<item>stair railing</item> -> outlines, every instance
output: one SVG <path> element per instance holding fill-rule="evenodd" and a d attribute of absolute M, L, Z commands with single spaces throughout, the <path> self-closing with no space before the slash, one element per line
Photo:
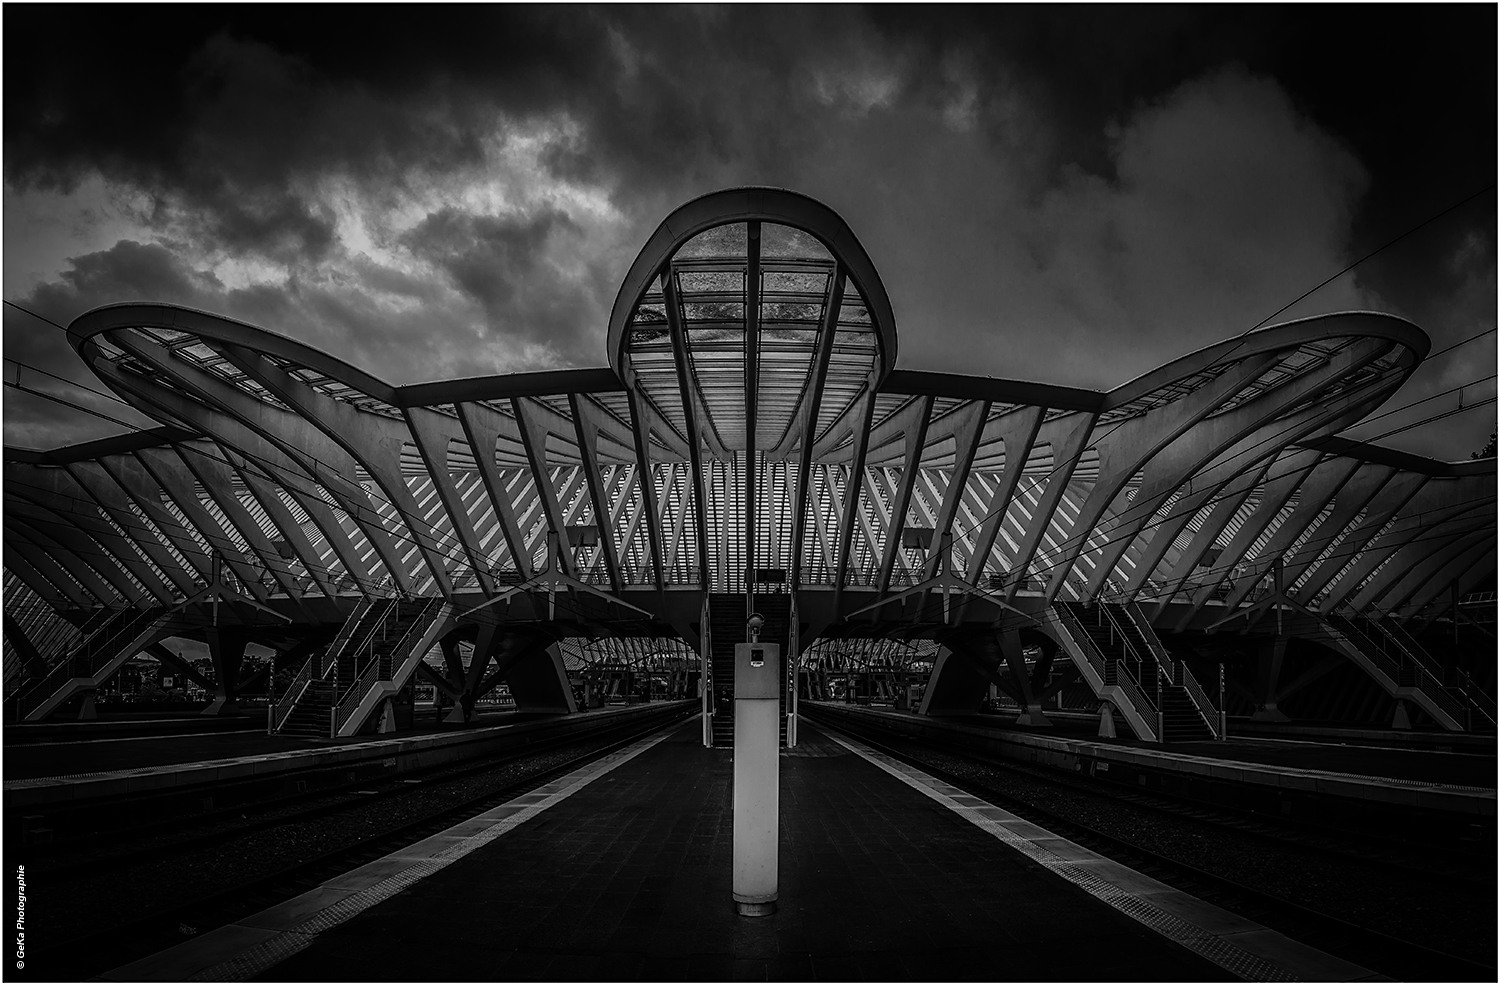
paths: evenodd
<path fill-rule="evenodd" d="M 1468 702 L 1487 720 L 1492 727 L 1497 725 L 1497 712 L 1495 699 L 1490 696 L 1474 683 L 1471 674 L 1461 669 L 1456 672 L 1459 688 Z"/>
<path fill-rule="evenodd" d="M 1152 702 L 1128 667 L 1122 661 L 1117 663 L 1116 683 L 1127 696 L 1137 711 L 1146 722 L 1158 722 L 1157 734 L 1143 737 L 1148 741 L 1161 741 L 1158 709 Z"/>
<path fill-rule="evenodd" d="M 1454 721 L 1461 722 L 1465 719 L 1462 703 L 1443 689 L 1441 682 L 1420 662 L 1409 655 L 1404 647 L 1375 620 L 1362 619 L 1366 623 L 1377 628 L 1374 634 L 1360 625 L 1361 618 L 1351 610 L 1347 612 L 1330 614 L 1330 621 L 1351 637 L 1370 660 L 1397 686 L 1413 686 L 1405 684 L 1403 670 L 1409 667 L 1415 672 L 1415 687 Z"/>
<path fill-rule="evenodd" d="M 1465 721 L 1466 703 L 1464 699 L 1453 694 L 1453 690 L 1446 685 L 1444 670 L 1409 633 L 1391 619 L 1370 620 L 1407 658 L 1418 671 L 1417 687 L 1436 703 L 1456 721 L 1461 722 Z"/>
<path fill-rule="evenodd" d="M 127 605 L 113 604 L 99 607 L 81 623 L 76 625 L 60 615 L 50 604 L 39 598 L 33 598 L 30 606 L 20 606 L 8 613 L 28 636 L 41 661 L 50 669 L 61 656 L 78 645 L 121 613 L 131 608 Z M 46 626 L 40 634 L 34 631 L 39 627 Z"/>
<path fill-rule="evenodd" d="M 1084 654 L 1086 661 L 1098 676 L 1101 683 L 1107 682 L 1107 665 L 1104 657 L 1099 651 L 1078 616 L 1070 607 L 1070 603 L 1063 602 L 1051 607 L 1054 613 L 1068 631 L 1075 643 Z"/>
<path fill-rule="evenodd" d="M 372 653 L 372 657 L 362 672 L 335 707 L 332 719 L 333 737 L 345 726 L 368 694 L 381 682 L 388 679 L 381 673 L 386 661 L 380 656 Z M 389 665 L 393 667 L 403 661 L 429 627 L 445 603 L 441 598 L 434 598 L 425 603 L 416 618 L 400 637 L 394 647 L 387 651 L 391 658 Z M 372 629 L 370 639 L 373 646 L 374 629 Z M 399 608 L 395 609 L 399 619 Z M 382 619 L 381 626 L 386 624 Z"/>
<path fill-rule="evenodd" d="M 1206 692 L 1192 673 L 1185 661 L 1179 662 L 1181 678 L 1180 684 L 1195 706 L 1200 716 L 1208 727 L 1210 732 L 1216 740 L 1222 737 L 1219 725 L 1221 717 Z"/>
<path fill-rule="evenodd" d="M 1177 663 L 1155 633 L 1149 621 L 1139 609 L 1139 605 L 1135 603 L 1120 607 L 1123 617 L 1143 640 L 1157 663 L 1165 672 L 1169 681 L 1174 684 L 1179 683 Z M 1111 618 L 1116 618 L 1112 611 Z"/>
<path fill-rule="evenodd" d="M 317 678 L 324 679 L 342 650 L 373 608 L 387 600 L 367 595 L 359 601 L 350 615 L 344 622 L 335 638 L 323 652 L 319 660 Z"/>
<path fill-rule="evenodd" d="M 1051 607 L 1051 611 L 1082 653 L 1090 667 L 1097 675 L 1102 685 L 1110 684 L 1107 672 L 1108 663 L 1070 603 L 1062 602 Z M 1130 670 L 1124 660 L 1114 660 L 1116 671 L 1114 685 L 1120 688 L 1136 713 L 1140 716 L 1149 732 L 1158 719 L 1157 707 L 1150 701 L 1135 675 Z M 1159 741 L 1160 731 L 1158 724 L 1157 734 L 1142 736 L 1148 741 Z"/>
<path fill-rule="evenodd" d="M 107 647 L 117 649 L 120 640 L 130 634 L 139 634 L 141 629 L 161 618 L 163 611 L 159 606 L 148 609 L 123 609 L 59 660 L 44 677 L 20 696 L 22 715 L 32 712 L 54 694 L 65 680 L 90 676 L 97 668 L 97 657 L 100 652 L 111 652 Z"/>
<path fill-rule="evenodd" d="M 1401 677 L 1399 661 L 1391 656 L 1387 651 L 1387 643 L 1383 640 L 1377 640 L 1361 629 L 1350 616 L 1335 612 L 1327 616 L 1328 621 L 1334 624 L 1336 628 L 1349 637 L 1371 662 L 1395 684 L 1399 686 Z"/>
<path fill-rule="evenodd" d="M 313 681 L 327 679 L 331 670 L 336 670 L 338 657 L 377 605 L 387 603 L 386 599 L 368 596 L 361 599 L 346 619 L 332 642 L 320 652 L 311 654 L 273 709 L 268 732 L 275 733 L 282 729 Z M 335 689 L 338 684 L 335 673 Z"/>
<path fill-rule="evenodd" d="M 1106 625 L 1110 632 L 1111 642 L 1120 646 L 1126 655 L 1125 659 L 1134 662 L 1134 675 L 1137 680 L 1144 681 L 1147 677 L 1147 668 L 1160 669 L 1159 662 L 1154 655 L 1140 653 L 1117 615 L 1107 603 L 1094 606 L 1102 627 Z"/>
<path fill-rule="evenodd" d="M 273 734 L 279 731 L 283 727 L 311 682 L 313 670 L 320 662 L 320 655 L 315 653 L 309 656 L 282 696 L 272 708 L 271 720 L 268 726 L 268 733 Z"/>
<path fill-rule="evenodd" d="M 1201 685 L 1192 674 L 1186 662 L 1181 660 L 1174 660 L 1135 602 L 1125 607 L 1125 614 L 1153 652 L 1171 684 L 1181 686 L 1216 739 L 1221 737 L 1219 710 Z"/>

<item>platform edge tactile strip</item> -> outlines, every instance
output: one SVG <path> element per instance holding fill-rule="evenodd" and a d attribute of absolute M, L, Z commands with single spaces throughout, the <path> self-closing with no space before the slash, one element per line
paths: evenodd
<path fill-rule="evenodd" d="M 252 978 L 310 946 L 320 934 L 412 886 L 508 832 L 668 738 L 681 726 L 680 722 L 572 772 L 541 787 L 419 842 L 441 843 L 446 832 L 473 825 L 475 821 L 494 819 L 488 826 L 423 858 L 411 857 L 412 847 L 405 848 L 344 874 L 300 896 L 179 945 L 145 957 L 98 976 L 95 981 L 241 981 Z M 346 892 L 293 926 L 269 931 L 264 925 L 275 923 L 274 911 L 294 908 L 298 900 L 326 893 L 330 884 L 344 881 L 364 870 L 390 866 L 398 862 L 398 870 L 361 890 Z M 245 947 L 241 942 L 252 929 L 271 934 Z"/>
<path fill-rule="evenodd" d="M 1258 946 L 1253 951 L 1159 907 L 1137 892 L 1119 887 L 1094 871 L 1094 863 L 1063 857 L 1037 841 L 1009 829 L 1006 825 L 1018 823 L 1046 831 L 992 805 L 970 806 L 976 797 L 844 736 L 829 735 L 836 742 L 921 793 L 949 809 L 1002 842 L 1125 915 L 1247 981 L 1366 981 L 1385 980 L 1367 969 L 1299 943 L 1276 932 L 1236 917 L 1252 927 Z M 1206 922 L 1220 922 L 1235 915 L 1160 883 L 1160 891 L 1152 896 L 1171 897 L 1180 911 L 1202 913 Z M 1068 854 L 1104 862 L 1109 860 L 1048 831 L 1047 840 L 1067 846 Z M 1137 874 L 1138 879 L 1155 882 Z"/>

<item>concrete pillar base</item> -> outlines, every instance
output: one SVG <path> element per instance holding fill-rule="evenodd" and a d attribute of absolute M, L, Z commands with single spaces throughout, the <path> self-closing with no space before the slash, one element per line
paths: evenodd
<path fill-rule="evenodd" d="M 454 704 L 442 720 L 444 723 L 457 724 L 463 724 L 467 722 L 468 718 L 461 704 Z"/>
<path fill-rule="evenodd" d="M 1040 705 L 1028 705 L 1018 716 L 1014 724 L 1023 726 L 1038 727 L 1052 727 L 1053 723 L 1046 717 Z"/>
<path fill-rule="evenodd" d="M 776 901 L 753 903 L 736 901 L 736 908 L 739 915 L 749 917 L 773 916 L 776 910 Z"/>
<path fill-rule="evenodd" d="M 1273 702 L 1256 709 L 1251 717 L 1252 721 L 1280 723 L 1290 722 L 1290 718 L 1279 710 Z"/>
<path fill-rule="evenodd" d="M 1409 714 L 1405 700 L 1397 699 L 1391 728 L 1395 729 L 1410 730 L 1412 727 Z"/>
<path fill-rule="evenodd" d="M 88 692 L 84 696 L 77 719 L 80 721 L 92 721 L 97 720 L 96 700 L 96 696 L 94 692 Z"/>
<path fill-rule="evenodd" d="M 380 722 L 377 730 L 378 734 L 388 734 L 397 730 L 396 716 L 393 702 L 388 699 L 382 704 Z"/>
<path fill-rule="evenodd" d="M 1106 701 L 1101 705 L 1098 738 L 1117 738 L 1114 718 L 1114 709 L 1111 702 Z"/>

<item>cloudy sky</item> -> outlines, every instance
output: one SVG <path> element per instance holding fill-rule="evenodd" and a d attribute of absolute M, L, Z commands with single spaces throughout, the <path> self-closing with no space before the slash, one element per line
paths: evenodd
<path fill-rule="evenodd" d="M 896 311 L 903 366 L 1104 388 L 1252 326 L 1356 259 L 1476 192 L 1481 194 L 1302 301 L 1279 318 L 1366 307 L 1410 317 L 1432 336 L 1434 351 L 1496 326 L 1496 7 L 1351 7 L 702 8 L 341 8 L 111 7 L 82 17 L 66 4 L 4 8 L 4 297 L 62 323 L 101 303 L 160 299 L 218 311 L 322 347 L 393 383 L 603 363 L 607 315 L 622 275 L 652 229 L 677 203 L 739 183 L 789 186 L 825 201 L 846 218 L 879 267 Z M 1479 379 L 1477 384 L 1350 432 L 1363 438 L 1494 395 L 1494 332 L 1429 363 L 1387 409 Z M 97 386 L 55 328 L 5 307 L 5 378 L 138 421 L 122 408 L 34 373 L 31 366 Z M 5 442 L 43 448 L 123 429 L 6 387 Z M 1467 458 L 1495 427 L 1493 403 L 1381 440 L 1439 458 Z"/>

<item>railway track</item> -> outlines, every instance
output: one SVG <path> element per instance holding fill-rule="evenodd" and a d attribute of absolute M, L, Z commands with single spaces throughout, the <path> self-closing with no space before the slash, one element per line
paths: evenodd
<path fill-rule="evenodd" d="M 390 781 L 389 789 L 347 793 L 335 803 L 309 805 L 284 816 L 259 819 L 247 826 L 195 833 L 188 840 L 121 853 L 95 870 L 80 861 L 56 869 L 28 864 L 29 883 L 80 892 L 106 884 L 116 893 L 123 876 L 180 865 L 192 870 L 197 864 L 190 856 L 212 848 L 215 855 L 243 860 L 246 850 L 235 847 L 249 841 L 300 837 L 310 829 L 340 828 L 344 837 L 326 838 L 306 857 L 269 863 L 245 879 L 245 865 L 229 865 L 242 874 L 229 887 L 178 898 L 108 927 L 39 943 L 32 952 L 31 965 L 48 979 L 84 980 L 290 899 L 337 876 L 508 801 L 650 734 L 681 727 L 690 709 L 665 721 L 633 722 L 571 740 L 561 739 L 542 749 L 534 746 L 409 784 L 406 777 Z M 132 882 L 131 892 L 139 897 L 141 886 Z M 485 789 L 471 797 L 470 793 L 476 784 Z"/>
<path fill-rule="evenodd" d="M 809 715 L 821 728 L 844 734 L 1077 843 L 1190 894 L 1265 925 L 1299 941 L 1403 981 L 1495 981 L 1495 966 L 1345 919 L 1314 906 L 1222 874 L 1143 844 L 1146 838 L 1120 836 L 1119 829 L 1133 827 L 1118 816 L 1122 808 L 1144 811 L 1168 824 L 1193 824 L 1224 832 L 1215 812 L 1196 807 L 1175 811 L 1104 786 L 1084 784 L 1056 771 L 1018 766 L 955 747 L 878 731 L 860 723 L 834 722 L 815 714 Z M 1488 953 L 1494 955 L 1494 867 L 1488 860 L 1489 882 L 1443 880 L 1454 901 L 1471 898 L 1488 907 L 1489 917 L 1476 920 L 1477 927 L 1488 927 Z M 1339 849 L 1326 838 L 1294 842 L 1298 852 L 1342 856 L 1344 864 L 1383 865 L 1376 857 Z M 1074 809 L 1040 806 L 1033 792 L 1038 783 L 1067 791 Z M 1266 847 L 1266 858 L 1277 857 L 1274 825 L 1262 829 L 1241 831 Z M 1297 875 L 1314 883 L 1327 877 L 1323 873 L 1305 870 Z M 1100 825 L 1099 818 L 1113 814 L 1115 824 Z M 1461 902 L 1452 902 L 1455 911 L 1465 908 Z M 1476 951 L 1487 950 L 1477 941 Z"/>

